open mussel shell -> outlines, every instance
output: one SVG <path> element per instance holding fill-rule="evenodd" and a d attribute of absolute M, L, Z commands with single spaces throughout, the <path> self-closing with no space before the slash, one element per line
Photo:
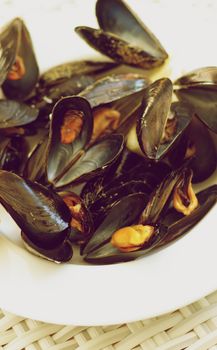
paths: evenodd
<path fill-rule="evenodd" d="M 78 95 L 84 97 L 89 101 L 92 108 L 96 107 L 102 104 L 106 104 L 117 100 L 127 96 L 144 89 L 148 86 L 149 82 L 148 78 L 144 76 L 136 74 L 130 73 L 125 74 L 115 74 L 99 79 L 93 84 L 89 86 Z"/>
<path fill-rule="evenodd" d="M 192 116 L 192 110 L 187 104 L 175 102 L 171 104 L 172 96 L 172 84 L 170 80 L 165 78 L 156 81 L 146 89 L 141 106 L 140 112 L 137 121 L 137 136 L 139 143 L 141 149 L 147 158 L 155 160 L 159 160 L 167 154 L 176 143 L 190 123 Z"/>
<path fill-rule="evenodd" d="M 192 157 L 190 164 L 194 174 L 193 177 L 193 182 L 197 183 L 206 180 L 215 170 L 217 166 L 217 153 L 215 145 L 209 131 L 200 120 L 194 116 L 188 130 L 188 142 L 190 147 L 194 149 L 194 154 Z"/>
<path fill-rule="evenodd" d="M 196 69 L 177 79 L 174 83 L 175 90 L 176 89 L 183 88 L 187 88 L 188 86 L 205 85 L 216 85 L 217 83 L 217 67 L 215 66 L 210 66 L 208 67 L 204 67 Z"/>
<path fill-rule="evenodd" d="M 158 224 L 161 219 L 164 215 L 167 210 L 170 203 L 173 192 L 176 185 L 180 179 L 184 179 L 188 175 L 188 171 L 186 167 L 182 165 L 180 168 L 172 171 L 168 174 L 154 190 L 150 196 L 148 203 L 141 215 L 139 221 L 142 224 Z"/>
<path fill-rule="evenodd" d="M 217 108 L 216 110 L 217 102 L 217 67 L 205 67 L 194 71 L 178 79 L 174 83 L 174 90 L 179 100 L 187 102 L 191 106 L 198 117 L 209 129 L 216 133 L 217 133 Z"/>
<path fill-rule="evenodd" d="M 199 222 L 209 211 L 214 205 L 217 201 L 217 185 L 213 185 L 197 193 L 197 197 L 199 205 L 190 215 L 184 216 L 173 208 L 170 208 L 167 212 L 163 220 L 163 224 L 168 227 L 168 233 L 166 237 L 160 242 L 160 246 L 164 245 L 180 237 Z"/>
<path fill-rule="evenodd" d="M 6 78 L 8 73 L 14 62 L 16 57 L 16 53 L 18 44 L 19 32 L 17 26 L 10 26 L 8 25 L 1 31 L 0 36 L 0 45 L 1 49 L 0 54 L 0 87 Z"/>
<path fill-rule="evenodd" d="M 31 92 L 35 86 L 38 80 L 39 75 L 39 71 L 30 35 L 26 26 L 24 22 L 20 18 L 16 18 L 10 22 L 4 30 L 3 34 L 0 35 L 0 43 L 1 41 L 1 36 L 4 35 L 4 42 L 1 44 L 3 52 L 12 41 L 14 50 L 11 54 L 10 65 L 7 74 L 7 76 L 2 86 L 3 92 L 8 98 L 13 99 L 24 100 Z M 5 41 L 5 37 L 7 38 Z"/>
<path fill-rule="evenodd" d="M 16 101 L 12 100 L 0 100 L 0 129 L 10 128 L 18 126 L 25 125 L 32 122 L 36 120 L 38 115 L 38 109 L 29 107 L 29 106 L 21 102 Z"/>
<path fill-rule="evenodd" d="M 82 76 L 75 76 L 64 81 L 50 86 L 49 85 L 42 88 L 36 88 L 35 94 L 25 101 L 28 105 L 36 107 L 40 110 L 39 118 L 43 120 L 48 120 L 53 108 L 55 104 L 60 98 L 68 96 L 76 95 L 86 88 L 88 86 L 94 83 L 95 79 L 93 77 L 84 75 Z"/>
<path fill-rule="evenodd" d="M 56 183 L 58 178 L 62 177 L 63 175 L 73 162 L 79 151 L 83 149 L 89 141 L 92 133 L 93 124 L 93 120 L 91 108 L 87 100 L 81 97 L 75 96 L 70 97 L 66 97 L 57 102 L 53 109 L 49 136 L 47 160 L 47 177 L 49 182 Z"/>
<path fill-rule="evenodd" d="M 103 244 L 107 243 L 111 238 L 112 234 L 119 228 L 131 225 L 137 221 L 141 213 L 145 207 L 148 200 L 148 196 L 144 194 L 140 193 L 136 193 L 124 197 L 113 206 L 103 221 L 96 230 L 93 235 L 84 248 L 83 254 L 88 254 Z"/>
<path fill-rule="evenodd" d="M 81 156 L 68 170 L 64 175 L 55 182 L 55 188 L 63 187 L 75 181 L 79 182 L 83 182 L 88 180 L 105 171 L 107 171 L 110 166 L 115 163 L 118 158 L 121 154 L 124 144 L 124 139 L 122 135 L 117 134 L 113 134 L 101 139 L 94 144 L 84 152 Z"/>
<path fill-rule="evenodd" d="M 105 31 L 84 26 L 80 26 L 75 28 L 75 32 L 88 43 L 91 47 L 95 49 L 101 53 L 111 58 L 117 62 L 123 64 L 131 65 L 140 68 L 152 68 L 159 65 L 163 63 L 164 59 L 157 59 L 156 57 L 152 56 L 139 47 L 130 45 L 128 42 L 114 34 Z"/>
<path fill-rule="evenodd" d="M 62 246 L 67 238 L 69 233 L 69 225 L 71 217 L 70 212 L 62 199 L 54 192 L 37 183 L 26 180 L 10 172 L 0 171 L 0 202 L 10 214 L 22 231 L 26 243 L 40 254 L 44 255 L 47 250 L 48 252 L 48 258 L 51 259 L 50 253 L 55 250 L 55 256 L 53 260 L 55 260 L 58 254 L 59 248 L 67 253 L 68 258 L 69 256 L 68 249 L 62 248 Z M 62 261 L 66 260 L 64 256 Z"/>
<path fill-rule="evenodd" d="M 85 261 L 92 264 L 110 264 L 122 262 L 128 262 L 144 256 L 147 254 L 157 246 L 158 246 L 162 239 L 167 236 L 168 232 L 168 227 L 161 225 L 159 226 L 155 226 L 155 230 L 153 235 L 149 241 L 147 242 L 138 250 L 130 252 L 123 252 L 114 246 L 109 242 L 90 252 L 84 257 Z"/>
<path fill-rule="evenodd" d="M 153 65 L 160 65 L 168 56 L 165 50 L 158 40 L 154 35 L 127 5 L 124 1 L 120 0 L 98 0 L 96 4 L 96 16 L 100 27 L 103 31 L 112 33 L 127 41 L 131 45 L 141 48 L 146 54 L 146 59 L 143 55 L 143 65 L 146 66 L 146 60 L 147 58 L 147 68 L 151 67 L 153 63 Z"/>
<path fill-rule="evenodd" d="M 74 78 L 79 79 L 80 76 L 94 76 L 99 73 L 105 72 L 118 66 L 116 63 L 107 61 L 108 62 L 102 61 L 92 61 L 82 60 L 80 61 L 75 61 L 66 63 L 53 67 L 42 74 L 39 80 L 39 90 L 42 89 L 52 87 L 68 81 L 69 79 Z"/>

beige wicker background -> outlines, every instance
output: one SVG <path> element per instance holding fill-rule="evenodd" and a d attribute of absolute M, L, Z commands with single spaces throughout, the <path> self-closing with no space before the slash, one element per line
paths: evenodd
<path fill-rule="evenodd" d="M 108 326 L 88 327 L 55 325 L 27 319 L 14 315 L 0 309 L 0 350 L 19 350 L 23 349 L 30 350 L 123 350 L 179 350 L 183 349 L 194 350 L 204 350 L 206 349 L 217 350 L 217 292 L 216 292 L 190 305 L 169 314 L 154 318 L 131 323 Z"/>

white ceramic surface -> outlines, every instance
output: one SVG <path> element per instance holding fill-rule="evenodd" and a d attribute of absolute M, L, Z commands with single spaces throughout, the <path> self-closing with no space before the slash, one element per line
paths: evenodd
<path fill-rule="evenodd" d="M 0 214 L 0 262 L 0 307 L 19 315 L 49 322 L 79 325 L 97 325 L 120 323 L 146 318 L 168 312 L 192 302 L 217 289 L 216 266 L 217 262 L 216 245 L 217 247 L 216 224 L 217 207 L 215 206 L 204 219 L 186 236 L 160 251 L 133 262 L 106 266 L 93 266 L 70 264 L 57 265 L 34 256 L 24 250 L 21 244 L 17 227 L 2 208 Z M 217 64 L 217 51 L 215 40 L 217 29 L 216 13 L 217 5 L 215 0 L 192 1 L 158 0 L 128 0 L 127 3 L 137 12 L 147 25 L 157 36 L 170 55 L 170 62 L 159 72 L 155 73 L 155 78 L 167 75 L 173 79 L 190 70 L 203 66 Z M 0 25 L 17 16 L 21 16 L 26 22 L 32 36 L 39 64 L 41 70 L 72 59 L 98 57 L 97 53 L 86 45 L 72 30 L 77 25 L 97 26 L 94 14 L 95 0 L 62 0 L 32 1 L 0 0 Z M 217 177 L 216 173 L 203 187 L 209 182 L 214 183 Z"/>

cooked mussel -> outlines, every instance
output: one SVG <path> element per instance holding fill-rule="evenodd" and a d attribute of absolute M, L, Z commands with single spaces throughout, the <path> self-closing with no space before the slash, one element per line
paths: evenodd
<path fill-rule="evenodd" d="M 75 30 L 90 46 L 118 62 L 125 64 L 132 65 L 137 67 L 149 69 L 153 67 L 158 66 L 163 63 L 168 56 L 166 52 L 155 36 L 150 31 L 122 0 L 98 0 L 96 4 L 96 14 L 100 28 L 99 30 L 84 26 L 76 27 Z"/>
<path fill-rule="evenodd" d="M 37 183 L 32 182 L 10 172 L 4 171 L 0 171 L 0 202 L 10 214 L 22 231 L 22 237 L 28 249 L 38 255 L 52 261 L 61 262 L 70 260 L 72 256 L 72 250 L 71 246 L 67 240 L 70 232 L 70 226 L 71 214 L 67 206 L 59 195 L 52 191 Z"/>
<path fill-rule="evenodd" d="M 136 193 L 124 197 L 120 200 L 112 207 L 104 220 L 96 230 L 91 238 L 85 246 L 83 250 L 83 254 L 88 254 L 96 249 L 110 240 L 112 234 L 118 229 L 125 226 L 131 225 L 137 221 L 142 212 L 146 205 L 148 200 L 148 196 L 144 194 L 140 193 Z"/>
<path fill-rule="evenodd" d="M 111 263 L 123 261 L 130 261 L 146 254 L 151 250 L 159 246 L 163 240 L 165 240 L 170 231 L 167 225 L 163 221 L 170 205 L 172 200 L 174 208 L 185 216 L 191 215 L 198 206 L 198 201 L 191 186 L 192 175 L 192 171 L 188 168 L 183 167 L 170 173 L 153 192 L 136 222 L 130 225 L 121 225 L 111 232 L 112 230 L 105 236 L 100 236 L 100 231 L 103 227 L 104 221 L 99 227 L 92 237 L 90 241 L 84 249 L 85 256 L 85 260 L 92 263 Z M 121 211 L 120 216 L 124 214 Z"/>
<path fill-rule="evenodd" d="M 19 18 L 15 18 L 3 30 L 0 35 L 1 55 L 0 64 L 1 70 L 0 79 L 3 83 L 2 88 L 5 95 L 6 96 L 11 99 L 24 100 L 31 92 L 37 83 L 39 75 L 39 71 L 30 35 L 26 26 L 23 20 Z"/>
<path fill-rule="evenodd" d="M 79 244 L 83 243 L 89 238 L 92 233 L 93 229 L 93 222 L 92 217 L 89 211 L 80 197 L 76 194 L 70 191 L 66 191 L 68 192 L 60 192 L 58 193 L 61 197 L 69 209 L 71 214 L 70 229 L 70 233 L 69 238 L 70 242 L 79 242 Z"/>
<path fill-rule="evenodd" d="M 171 104 L 173 88 L 172 83 L 168 78 L 162 78 L 149 85 L 145 91 L 138 118 L 136 131 L 140 147 L 146 157 L 154 160 L 158 160 L 164 157 L 178 141 L 190 123 L 192 116 L 192 112 L 188 105 L 176 103 Z"/>
<path fill-rule="evenodd" d="M 144 76 L 131 73 L 125 74 L 113 74 L 98 80 L 80 93 L 79 95 L 87 99 L 93 109 L 93 119 L 94 117 L 93 133 L 91 139 L 91 144 L 100 137 L 104 135 L 118 130 L 128 119 L 133 117 L 141 102 L 142 97 L 142 93 L 149 83 L 149 80 Z"/>
<path fill-rule="evenodd" d="M 179 99 L 187 102 L 193 109 L 200 120 L 211 130 L 216 133 L 217 133 L 217 73 L 217 67 L 204 67 L 193 71 L 184 76 L 181 77 L 174 82 L 174 90 L 176 94 Z"/>
<path fill-rule="evenodd" d="M 56 188 L 65 186 L 75 181 L 84 181 L 107 169 L 119 156 L 123 148 L 123 136 L 118 134 L 109 136 L 98 141 L 91 146 L 88 145 L 92 134 L 93 124 L 92 110 L 87 100 L 78 96 L 72 96 L 60 100 L 55 106 L 53 110 L 48 144 L 46 158 L 46 169 L 48 181 L 53 184 Z"/>

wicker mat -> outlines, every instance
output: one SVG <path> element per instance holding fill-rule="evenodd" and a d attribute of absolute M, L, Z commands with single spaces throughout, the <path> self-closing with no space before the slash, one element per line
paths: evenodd
<path fill-rule="evenodd" d="M 109 326 L 86 327 L 76 326 L 66 326 L 50 324 L 23 318 L 9 313 L 0 309 L 0 350 L 19 350 L 23 349 L 32 350 L 101 350 L 143 350 L 176 350 L 183 349 L 194 350 L 217 349 L 217 316 L 217 292 L 216 292 L 190 305 L 175 311 L 175 312 L 151 319 L 138 321 L 132 323 Z"/>

